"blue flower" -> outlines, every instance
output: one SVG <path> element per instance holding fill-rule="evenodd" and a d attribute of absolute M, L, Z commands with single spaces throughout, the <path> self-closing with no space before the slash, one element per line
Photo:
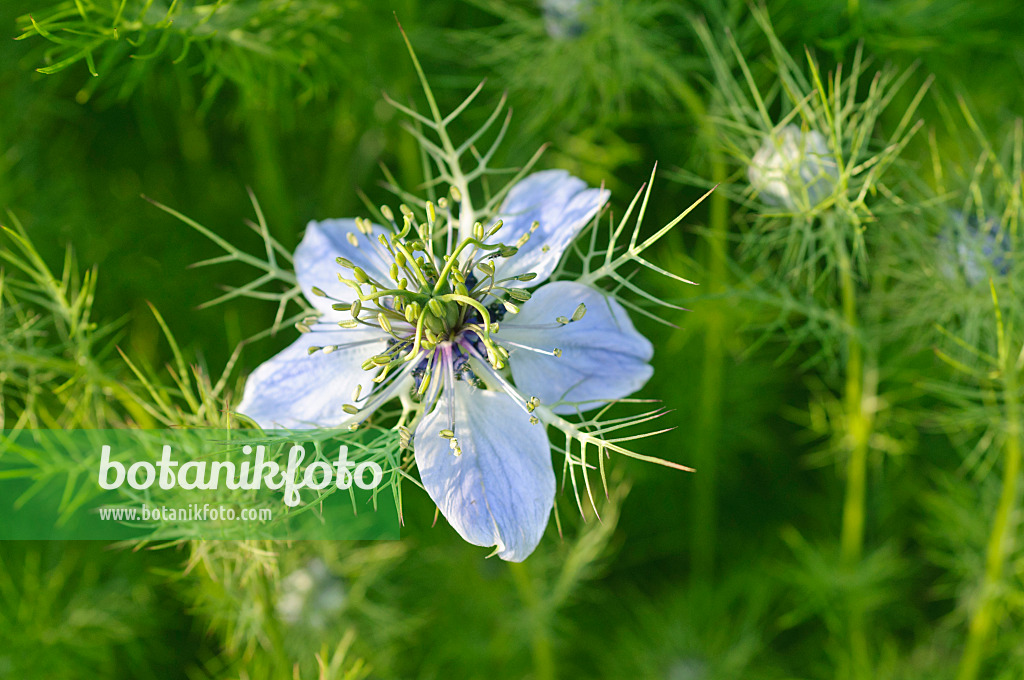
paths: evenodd
<path fill-rule="evenodd" d="M 540 0 L 540 6 L 543 11 L 546 31 L 551 38 L 558 39 L 565 39 L 576 38 L 584 34 L 586 30 L 586 16 L 591 11 L 592 0 Z"/>
<path fill-rule="evenodd" d="M 1006 276 L 1010 270 L 1012 248 L 1008 233 L 995 219 L 987 219 L 982 223 L 976 215 L 964 216 L 960 211 L 953 211 L 951 215 L 953 221 L 952 240 L 956 250 L 956 259 L 960 270 L 969 286 L 975 286 L 989 278 L 991 272 L 999 276 Z"/>
<path fill-rule="evenodd" d="M 432 231 L 440 219 L 429 205 L 427 224 L 418 224 L 409 210 L 402 222 L 383 227 L 364 220 L 341 219 L 310 223 L 294 257 L 300 289 L 321 315 L 292 345 L 256 369 L 247 381 L 239 411 L 265 428 L 349 427 L 363 421 L 384 404 L 400 397 L 404 406 L 402 421 L 414 429 L 413 448 L 423 486 L 451 525 L 471 544 L 494 547 L 503 560 L 522 561 L 534 550 L 545 530 L 554 501 L 555 481 L 544 415 L 582 412 L 634 393 L 651 377 L 652 344 L 636 331 L 624 307 L 601 291 L 573 281 L 549 281 L 568 246 L 605 204 L 609 192 L 592 188 L 561 170 L 534 173 L 511 188 L 491 226 L 448 217 L 458 229 Z"/>

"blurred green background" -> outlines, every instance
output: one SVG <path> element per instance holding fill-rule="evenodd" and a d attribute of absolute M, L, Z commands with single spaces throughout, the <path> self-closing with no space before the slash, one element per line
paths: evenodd
<path fill-rule="evenodd" d="M 427 495 L 409 489 L 401 544 L 192 545 L 140 550 L 91 544 L 0 544 L 0 678 L 275 678 L 300 677 L 445 678 L 951 678 L 957 675 L 1000 487 L 998 460 L 980 473 L 964 468 L 964 451 L 986 449 L 985 426 L 936 425 L 936 413 L 954 408 L 920 388 L 920 381 L 949 372 L 926 343 L 900 345 L 881 372 L 914 371 L 889 402 L 884 435 L 900 444 L 871 455 L 864 560 L 852 571 L 838 564 L 838 539 L 844 492 L 842 461 L 829 452 L 827 406 L 837 387 L 836 373 L 808 362 L 818 351 L 805 345 L 784 356 L 785 338 L 755 344 L 761 311 L 730 286 L 744 276 L 731 257 L 725 279 L 699 289 L 651 279 L 658 293 L 693 310 L 673 316 L 677 329 L 635 319 L 655 345 L 655 376 L 640 395 L 664 401 L 675 429 L 645 442 L 643 451 L 685 464 L 712 460 L 714 473 L 689 475 L 624 459 L 613 460 L 612 491 L 599 520 L 580 521 L 570 491 L 558 495 L 563 537 L 553 524 L 534 556 L 519 568 L 486 558 L 435 516 Z M 521 165 L 548 142 L 540 167 L 559 167 L 612 190 L 616 215 L 659 163 L 648 226 L 663 225 L 706 191 L 691 176 L 711 182 L 718 147 L 704 116 L 716 88 L 706 52 L 692 27 L 701 16 L 722 46 L 731 34 L 751 64 L 765 64 L 769 46 L 744 2 L 623 0 L 560 3 L 583 18 L 558 17 L 534 2 L 472 0 L 365 2 L 338 0 L 226 0 L 212 4 L 158 0 L 4 0 L 0 9 L 0 109 L 0 206 L 4 225 L 18 221 L 58 279 L 69 247 L 82 270 L 99 269 L 92 320 L 118 324 L 113 336 L 96 342 L 95 366 L 114 381 L 133 379 L 114 344 L 140 365 L 160 367 L 173 358 L 147 302 L 158 308 L 188 357 L 217 377 L 237 344 L 271 325 L 276 306 L 248 300 L 200 309 L 222 287 L 248 281 L 240 266 L 189 268 L 220 253 L 215 246 L 143 199 L 144 195 L 178 210 L 256 253 L 263 246 L 244 221 L 255 218 L 247 187 L 258 197 L 274 237 L 291 250 L 309 220 L 364 214 L 360 190 L 375 204 L 395 201 L 381 184 L 383 163 L 406 188 L 423 181 L 418 149 L 380 93 L 405 103 L 421 96 L 394 17 L 409 34 L 445 111 L 486 77 L 484 95 L 460 122 L 471 132 L 506 90 L 514 115 L 498 164 Z M 898 169 L 928 187 L 929 139 L 944 158 L 973 134 L 949 120 L 958 95 L 968 101 L 983 128 L 1001 132 L 1023 111 L 1024 19 L 1016 2 L 782 0 L 767 6 L 776 34 L 794 59 L 804 64 L 806 46 L 829 72 L 862 44 L 872 68 L 918 66 L 878 125 L 892 130 L 929 74 L 937 80 L 916 115 L 925 122 Z M 1024 678 L 1024 563 L 1019 509 L 1015 511 L 998 607 L 978 678 Z M 709 270 L 706 202 L 658 246 L 657 264 L 704 284 Z M 59 386 L 75 377 L 60 366 L 21 365 L 11 351 L 4 370 L 43 375 L 49 426 L 71 426 Z M 246 345 L 230 385 L 235 394 L 245 374 L 292 340 L 287 332 Z M 722 198 L 731 234 L 751 221 L 749 204 Z M 32 27 L 31 17 L 70 21 L 62 32 L 14 40 Z M 722 340 L 711 375 L 704 360 L 709 319 Z M 5 388 L 7 427 L 24 407 L 15 380 Z M 727 166 L 727 184 L 745 183 L 744 168 Z M 54 356 L 75 357 L 74 348 L 55 343 Z M 851 609 L 861 618 L 851 644 Z M 771 68 L 755 72 L 771 89 Z M 121 27 L 109 29 L 123 4 Z"/>

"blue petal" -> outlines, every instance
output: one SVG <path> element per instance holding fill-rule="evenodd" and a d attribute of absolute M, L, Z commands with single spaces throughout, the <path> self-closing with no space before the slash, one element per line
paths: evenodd
<path fill-rule="evenodd" d="M 338 274 L 352 279 L 352 270 L 343 269 L 335 260 L 339 257 L 343 257 L 360 267 L 372 278 L 383 283 L 391 283 L 389 272 L 391 262 L 385 258 L 377 236 L 382 234 L 390 235 L 392 230 L 374 225 L 370 235 L 361 234 L 354 220 L 345 218 L 310 222 L 294 256 L 294 267 L 300 287 L 309 302 L 320 311 L 332 316 L 338 314 L 330 308 L 335 301 L 351 302 L 357 298 L 353 288 L 339 281 Z M 326 292 L 333 300 L 314 295 L 311 290 L 315 286 Z M 355 246 L 349 241 L 348 234 L 353 234 L 358 242 Z"/>
<path fill-rule="evenodd" d="M 447 520 L 467 542 L 482 546 L 497 546 L 497 554 L 504 560 L 520 562 L 533 552 L 542 537 L 553 505 L 555 486 L 548 439 L 543 425 L 530 423 L 528 415 L 505 393 L 477 389 L 460 380 L 452 387 L 446 387 L 433 411 L 423 418 L 416 430 L 414 441 L 415 455 L 422 483 L 430 496 Z M 441 431 L 452 427 L 449 412 L 454 413 L 454 430 L 462 451 L 457 457 L 453 452 L 448 440 L 438 435 Z"/>
<path fill-rule="evenodd" d="M 531 299 L 522 304 L 520 313 L 506 318 L 495 337 L 499 342 L 508 341 L 549 352 L 561 349 L 560 357 L 507 345 L 510 368 L 517 387 L 528 396 L 536 396 L 547 406 L 557 401 L 593 403 L 578 404 L 562 404 L 553 408 L 557 414 L 597 408 L 603 402 L 626 397 L 640 389 L 652 375 L 653 370 L 648 363 L 654 353 L 651 343 L 636 331 L 626 311 L 618 302 L 596 290 L 575 282 L 562 281 L 550 283 L 535 291 Z M 571 318 L 579 303 L 586 304 L 586 313 L 581 320 L 564 325 L 556 324 L 557 317 Z"/>
<path fill-rule="evenodd" d="M 361 364 L 369 357 L 379 353 L 386 347 L 385 335 L 378 329 L 348 329 L 332 331 L 304 333 L 291 345 L 256 369 L 246 381 L 243 398 L 236 411 L 252 419 L 264 429 L 277 427 L 295 429 L 337 426 L 351 416 L 343 411 L 343 405 L 352 403 L 352 395 L 358 384 L 362 386 L 361 397 L 367 397 L 374 386 L 373 373 L 362 369 Z M 309 346 L 342 345 L 346 347 L 327 354 L 320 352 L 308 355 Z"/>
<path fill-rule="evenodd" d="M 517 253 L 509 258 L 500 258 L 495 261 L 499 278 L 532 272 L 538 275 L 531 285 L 535 285 L 549 277 L 556 267 L 566 249 L 584 227 L 595 217 L 610 195 L 607 190 L 588 188 L 586 183 L 563 170 L 548 170 L 531 174 L 511 188 L 499 212 L 498 218 L 503 219 L 503 228 L 488 242 L 515 245 L 520 237 L 528 233 L 535 220 L 539 226 Z"/>

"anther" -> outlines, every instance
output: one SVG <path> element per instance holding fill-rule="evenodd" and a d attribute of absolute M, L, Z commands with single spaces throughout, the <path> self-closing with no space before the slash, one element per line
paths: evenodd
<path fill-rule="evenodd" d="M 327 297 L 327 294 L 321 289 L 319 287 L 313 286 L 311 290 L 314 295 L 320 297 Z"/>
<path fill-rule="evenodd" d="M 349 414 L 354 415 L 358 413 L 359 409 L 355 406 L 351 404 L 344 404 L 342 407 L 343 411 Z"/>
<path fill-rule="evenodd" d="M 356 236 L 353 232 L 348 232 L 346 236 L 350 244 L 354 247 L 358 247 L 358 240 Z"/>
<path fill-rule="evenodd" d="M 580 303 L 571 317 L 571 321 L 574 322 L 581 320 L 584 316 L 586 312 L 586 307 L 584 303 Z"/>

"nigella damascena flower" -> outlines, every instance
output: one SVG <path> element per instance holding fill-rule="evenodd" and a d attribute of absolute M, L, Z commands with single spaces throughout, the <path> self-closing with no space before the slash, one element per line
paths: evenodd
<path fill-rule="evenodd" d="M 831 193 L 837 177 L 837 164 L 834 156 L 829 150 L 826 138 L 816 130 L 804 130 L 795 125 L 788 125 L 768 135 L 752 159 L 748 172 L 750 183 L 758 192 L 764 202 L 770 205 L 779 205 L 791 210 L 804 210 L 814 207 Z"/>
<path fill-rule="evenodd" d="M 545 26 L 549 37 L 556 39 L 565 39 L 580 37 L 586 30 L 586 15 L 591 9 L 592 0 L 540 0 L 540 5 L 544 15 Z"/>
<path fill-rule="evenodd" d="M 988 280 L 991 274 L 1006 276 L 1010 270 L 1011 245 L 1008 232 L 1002 229 L 998 221 L 990 218 L 983 221 L 973 214 L 968 217 L 957 211 L 951 213 L 953 225 L 951 242 L 955 245 L 957 265 L 968 285 L 973 286 Z"/>
<path fill-rule="evenodd" d="M 302 291 L 322 315 L 291 346 L 258 368 L 249 378 L 239 410 L 264 427 L 296 428 L 351 425 L 362 421 L 383 404 L 399 396 L 409 409 L 415 458 L 423 486 L 451 525 L 471 544 L 494 547 L 503 560 L 521 561 L 533 551 L 543 534 L 553 504 L 555 483 L 548 437 L 538 414 L 584 411 L 635 392 L 651 377 L 652 345 L 635 330 L 624 307 L 600 291 L 572 281 L 549 281 L 567 247 L 607 201 L 608 191 L 590 188 L 564 171 L 540 171 L 512 186 L 491 227 L 463 222 L 447 236 L 431 237 L 432 206 L 428 206 L 428 224 L 417 225 L 409 212 L 402 225 L 376 226 L 363 219 L 311 222 L 295 254 L 295 269 Z"/>
<path fill-rule="evenodd" d="M 306 566 L 292 572 L 281 581 L 276 608 L 278 616 L 281 620 L 290 625 L 299 625 L 321 631 L 336 617 L 345 606 L 347 598 L 342 581 L 334 576 L 322 560 L 315 558 L 309 561 Z"/>

